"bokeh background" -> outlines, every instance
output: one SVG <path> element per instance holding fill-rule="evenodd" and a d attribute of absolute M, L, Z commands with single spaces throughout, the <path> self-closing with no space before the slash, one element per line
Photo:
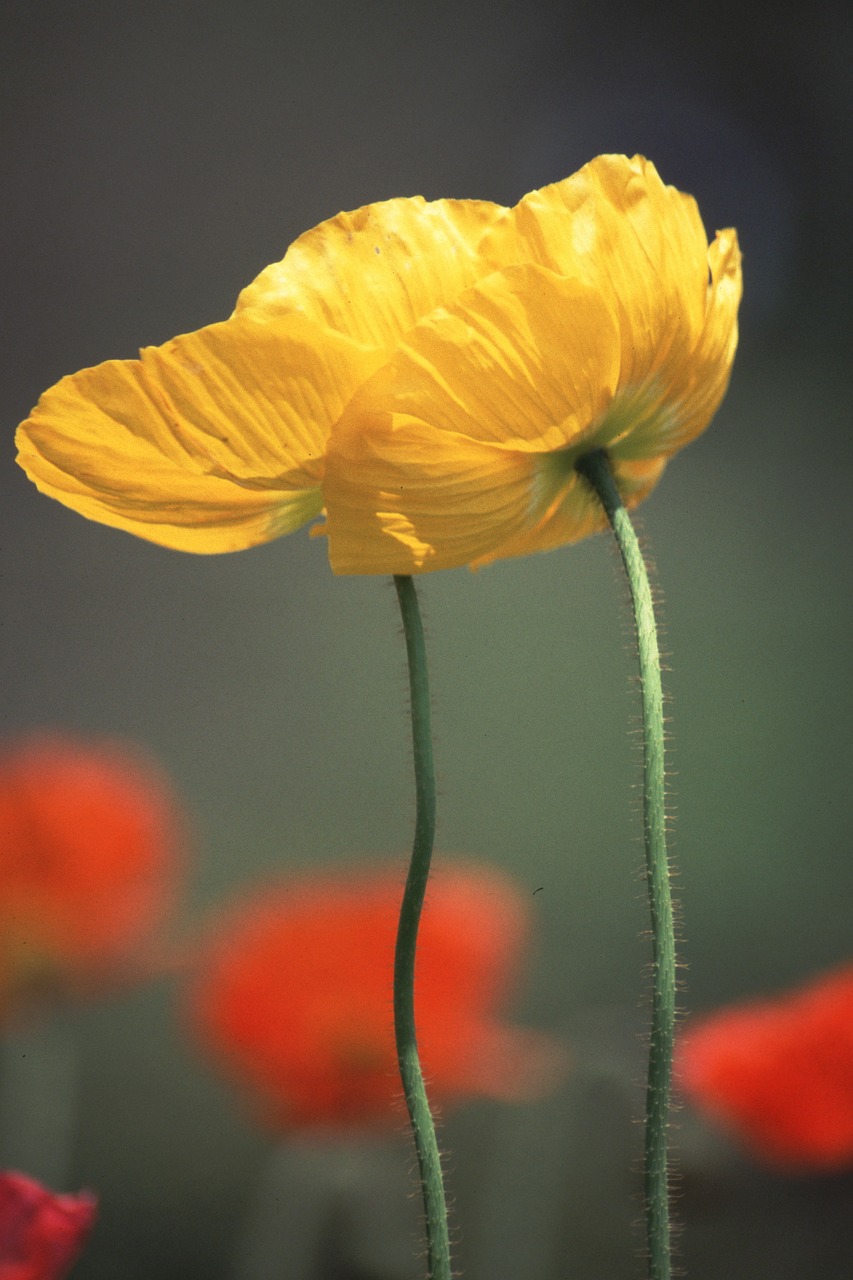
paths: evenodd
<path fill-rule="evenodd" d="M 851 470 L 851 96 L 849 15 L 845 4 L 660 6 L 538 0 L 272 3 L 84 3 L 6 4 L 0 52 L 4 161 L 0 517 L 0 731 L 8 737 L 41 725 L 126 736 L 143 744 L 167 767 L 195 818 L 197 853 L 183 914 L 189 928 L 207 907 L 271 872 L 407 850 L 413 816 L 403 651 L 390 583 L 331 577 L 322 543 L 303 534 L 238 555 L 206 559 L 172 553 L 85 521 L 37 494 L 13 463 L 12 432 L 43 390 L 62 375 L 228 316 L 239 289 L 304 229 L 342 209 L 395 195 L 478 197 L 509 203 L 605 151 L 647 153 L 668 181 L 696 195 L 709 229 L 737 225 L 746 258 L 742 340 L 729 395 L 710 431 L 675 461 L 641 518 L 657 568 L 670 663 L 672 840 L 683 910 L 684 1007 L 697 1011 L 795 982 L 851 955 Z M 575 1069 L 555 1098 L 523 1109 L 476 1104 L 446 1118 L 462 1272 L 471 1280 L 631 1277 L 641 1273 L 637 1168 L 647 961 L 637 792 L 640 764 L 624 591 L 606 538 L 557 553 L 424 579 L 441 787 L 439 845 L 509 869 L 535 901 L 535 947 L 517 1017 L 566 1038 Z M 249 1276 L 245 1238 L 262 1187 L 279 1186 L 279 1236 L 268 1241 L 268 1275 L 404 1280 L 421 1272 L 412 1254 L 413 1184 L 406 1146 L 332 1153 L 274 1143 L 188 1048 L 171 982 L 70 1013 L 65 1030 L 79 1058 L 79 1103 L 67 1189 L 88 1183 L 102 1194 L 102 1222 L 75 1274 L 82 1280 Z M 681 1258 L 692 1278 L 853 1274 L 852 1177 L 780 1178 L 682 1112 Z M 338 1260 L 313 1261 L 300 1197 L 332 1180 L 349 1206 Z M 4 1135 L 3 1159 L 14 1159 L 25 1139 Z"/>

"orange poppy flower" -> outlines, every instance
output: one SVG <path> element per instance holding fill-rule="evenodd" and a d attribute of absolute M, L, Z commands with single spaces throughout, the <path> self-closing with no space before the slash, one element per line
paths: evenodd
<path fill-rule="evenodd" d="M 398 1124 L 402 1099 L 395 1058 L 392 1003 L 393 956 L 402 885 L 396 870 L 381 869 L 324 873 L 272 887 L 222 917 L 202 958 L 190 1001 L 191 1022 L 197 1037 L 236 1082 L 252 1091 L 266 1120 L 274 1127 L 345 1129 Z M 471 1094 L 516 1099 L 538 1095 L 558 1076 L 562 1057 L 560 1049 L 542 1034 L 501 1022 L 498 1012 L 516 975 L 528 924 L 527 904 L 511 881 L 490 867 L 444 866 L 431 879 L 422 921 L 416 975 L 416 1009 L 420 1052 L 432 1099 L 442 1104 Z"/>
<path fill-rule="evenodd" d="M 67 989 L 75 991 L 130 975 L 142 962 L 154 932 L 172 904 L 185 837 L 185 820 L 165 778 L 156 766 L 125 745 L 109 741 L 91 742 L 53 733 L 35 737 L 0 752 L 0 1014 L 40 996 Z"/>
<path fill-rule="evenodd" d="M 624 500 L 634 506 L 652 490 L 671 455 L 706 428 L 725 391 L 735 350 L 741 282 L 740 256 L 734 231 L 721 231 L 710 245 L 694 200 L 662 182 L 652 164 L 640 157 L 600 156 L 566 180 L 527 195 L 513 209 L 472 200 L 394 199 L 342 214 L 308 231 L 241 293 L 230 319 L 141 352 L 139 360 L 111 361 L 64 379 L 45 393 L 18 433 L 19 460 L 39 489 L 90 517 L 176 549 L 211 553 L 243 549 L 295 530 L 325 511 L 331 566 L 336 573 L 414 573 L 550 549 L 605 526 L 600 504 L 574 469 L 583 453 L 606 447 Z"/>
<path fill-rule="evenodd" d="M 78 1255 L 95 1222 L 97 1207 L 95 1198 L 87 1192 L 71 1195 L 56 1195 L 27 1176 L 12 1172 L 0 1173 L 0 1280 L 62 1280 Z"/>
<path fill-rule="evenodd" d="M 775 1165 L 796 1169 L 830 1170 L 853 1166 L 853 965 L 847 965 L 779 998 L 737 1004 L 690 1024 L 681 1038 L 676 1066 L 682 1087 L 698 1107 L 720 1123 L 757 1155 Z"/>

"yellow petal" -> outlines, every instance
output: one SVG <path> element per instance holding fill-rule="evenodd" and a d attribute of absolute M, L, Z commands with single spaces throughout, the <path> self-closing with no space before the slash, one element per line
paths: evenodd
<path fill-rule="evenodd" d="M 331 562 L 338 572 L 409 572 L 486 560 L 559 545 L 600 527 L 602 519 L 574 471 L 577 459 L 592 448 L 607 448 L 623 497 L 631 506 L 651 491 L 671 454 L 705 428 L 726 389 L 736 343 L 741 261 L 734 232 L 721 232 L 710 249 L 694 201 L 662 183 L 653 166 L 640 157 L 601 156 L 567 180 L 526 196 L 513 210 L 477 201 L 392 200 L 342 214 L 308 232 L 241 294 L 232 319 L 143 352 L 139 361 L 111 362 L 64 380 L 47 392 L 19 432 L 20 460 L 38 487 L 83 513 L 172 547 L 207 552 L 239 549 L 298 528 L 327 504 Z"/>
<path fill-rule="evenodd" d="M 540 522 L 472 564 L 475 568 L 497 559 L 548 550 L 578 540 L 607 526 L 599 501 L 573 470 L 580 453 L 591 447 L 606 447 L 621 496 L 630 510 L 648 497 L 661 477 L 669 457 L 705 429 L 718 408 L 728 384 L 738 336 L 737 313 L 741 295 L 741 256 L 734 230 L 720 231 L 707 253 L 711 279 L 705 285 L 704 320 L 692 350 L 670 350 L 665 360 L 658 362 L 653 344 L 647 354 L 647 370 L 633 360 L 630 372 L 637 381 L 624 386 L 621 374 L 619 388 L 606 414 L 585 437 L 581 447 L 541 455 L 536 464 L 535 484 L 542 495 L 553 494 L 552 502 Z"/>
<path fill-rule="evenodd" d="M 618 334 L 610 309 L 592 290 L 538 267 L 518 267 L 495 273 L 462 296 L 453 307 L 440 308 L 416 327 L 388 364 L 361 389 L 332 431 L 324 485 L 330 560 L 336 573 L 421 572 L 483 560 L 540 523 L 555 500 L 551 485 L 541 485 L 537 455 L 573 447 L 581 452 L 585 435 L 605 415 L 612 400 L 618 375 Z"/>
<path fill-rule="evenodd" d="M 499 559 L 512 558 L 555 549 L 606 529 L 608 521 L 598 498 L 572 467 L 569 471 L 561 464 L 553 489 L 554 499 L 537 522 L 530 524 L 519 533 L 491 551 L 472 560 L 471 567 L 477 569 Z M 611 456 L 611 465 L 622 500 L 629 509 L 633 509 L 651 493 L 663 472 L 666 462 L 660 458 L 637 462 L 620 460 Z M 549 459 L 547 455 L 540 459 L 530 483 L 541 492 L 548 491 L 543 479 Z"/>
<path fill-rule="evenodd" d="M 324 451 L 331 426 L 355 388 L 375 368 L 376 358 L 342 336 L 321 332 L 306 318 L 246 314 L 141 352 L 139 360 L 109 362 L 66 378 L 45 393 L 18 433 L 19 461 L 39 488 L 82 514 L 176 549 L 210 553 L 241 549 L 288 533 L 320 512 Z"/>
<path fill-rule="evenodd" d="M 531 457 L 433 428 L 409 415 L 364 410 L 360 418 L 361 431 L 343 433 L 337 448 L 329 455 L 327 478 L 327 522 L 323 531 L 329 535 L 329 559 L 337 574 L 411 574 L 459 566 L 486 556 L 496 543 L 519 535 L 529 520 L 534 469 Z M 401 453 L 409 463 L 402 465 Z"/>
<path fill-rule="evenodd" d="M 428 203 L 420 196 L 371 204 L 353 212 L 342 213 L 303 234 L 291 245 L 282 261 L 266 268 L 238 297 L 237 312 L 253 308 L 280 314 L 298 313 L 366 345 L 390 351 L 413 325 L 437 306 L 450 303 L 485 273 L 477 249 L 486 230 L 508 212 L 499 205 L 474 200 L 440 200 Z"/>
<path fill-rule="evenodd" d="M 599 295 L 583 285 L 534 266 L 519 266 L 491 274 L 452 304 L 438 308 L 412 331 L 372 386 L 384 397 L 389 389 L 394 405 L 384 401 L 382 407 L 418 416 L 433 427 L 513 448 L 537 451 L 560 448 L 577 439 L 609 408 L 619 377 L 618 333 L 613 315 Z M 340 429 L 351 429 L 362 400 L 353 405 Z M 372 403 L 375 391 L 368 386 L 362 395 Z"/>
<path fill-rule="evenodd" d="M 500 265 L 509 260 L 538 262 L 561 274 L 585 281 L 607 298 L 619 318 L 622 335 L 622 384 L 636 383 L 654 364 L 680 357 L 693 348 L 704 323 L 708 240 L 694 199 L 663 183 L 653 165 L 641 157 L 599 156 L 569 178 L 529 194 L 483 238 L 482 253 Z"/>
<path fill-rule="evenodd" d="M 619 219 L 595 214 L 607 231 L 602 272 L 579 266 L 574 246 L 561 260 L 561 235 L 573 216 L 563 208 L 549 267 L 530 265 L 501 269 L 423 319 L 401 343 L 387 364 L 359 390 L 332 431 L 324 489 L 331 563 L 337 573 L 417 572 L 544 550 L 583 537 L 606 524 L 598 502 L 574 470 L 579 457 L 595 448 L 607 448 L 624 501 L 633 507 L 651 492 L 672 453 L 706 426 L 726 387 L 735 347 L 741 269 L 734 232 L 721 233 L 709 252 L 702 226 L 680 261 L 685 277 L 666 283 L 667 244 L 685 244 L 695 229 L 687 200 L 663 185 L 641 166 L 642 190 Z M 602 167 L 611 191 L 625 175 L 626 162 Z M 638 258 L 654 266 L 642 281 Z M 671 215 L 672 226 L 653 228 Z M 557 265 L 577 271 L 555 274 Z"/>
<path fill-rule="evenodd" d="M 732 228 L 719 232 L 708 253 L 710 280 L 707 287 L 704 326 L 686 367 L 678 425 L 666 443 L 673 451 L 694 439 L 713 417 L 727 389 L 738 340 L 738 310 L 742 292 L 741 254 L 736 233 Z"/>
<path fill-rule="evenodd" d="M 710 248 L 694 199 L 663 183 L 653 165 L 641 157 L 599 156 L 570 178 L 529 194 L 485 235 L 480 252 L 496 261 L 524 257 L 587 283 L 609 301 L 618 318 L 621 350 L 620 387 L 609 421 L 602 424 L 597 439 L 625 462 L 669 456 L 707 427 L 726 390 L 737 341 L 737 312 L 741 291 L 740 257 L 735 231 L 720 232 Z"/>
<path fill-rule="evenodd" d="M 741 257 L 734 230 L 720 232 L 706 255 L 711 278 L 704 286 L 703 321 L 690 348 L 669 351 L 665 360 L 656 359 L 652 344 L 648 345 L 645 375 L 637 357 L 632 370 L 637 381 L 621 388 L 600 433 L 602 442 L 608 445 L 613 458 L 640 460 L 657 456 L 668 457 L 698 436 L 709 424 L 727 389 L 738 338 L 737 312 L 741 294 Z"/>

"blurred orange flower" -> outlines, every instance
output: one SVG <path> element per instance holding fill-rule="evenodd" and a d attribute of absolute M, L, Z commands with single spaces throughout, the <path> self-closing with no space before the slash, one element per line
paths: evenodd
<path fill-rule="evenodd" d="M 138 360 L 113 360 L 63 379 L 44 394 L 18 433 L 19 461 L 40 490 L 87 516 L 176 549 L 206 553 L 240 550 L 296 530 L 325 511 L 331 568 L 344 574 L 424 572 L 557 547 L 605 526 L 601 505 L 574 469 L 581 454 L 606 447 L 624 501 L 633 507 L 652 491 L 671 456 L 705 429 L 725 393 L 736 346 L 741 267 L 736 233 L 722 230 L 710 244 L 694 200 L 662 182 L 653 165 L 640 156 L 598 156 L 573 176 L 525 196 L 513 209 L 476 200 L 393 199 L 339 215 L 308 231 L 242 291 L 231 318 L 142 351 Z"/>
<path fill-rule="evenodd" d="M 393 1103 L 402 1098 L 396 1069 L 392 1004 L 393 955 L 402 884 L 397 872 L 386 868 L 329 872 L 277 885 L 223 915 L 202 958 L 190 1002 L 191 1022 L 199 1039 L 235 1081 L 253 1091 L 266 1120 L 275 1127 L 345 1129 L 397 1123 L 401 1115 Z M 432 1100 L 442 1104 L 471 1094 L 518 1100 L 540 1095 L 560 1077 L 563 1051 L 544 1034 L 502 1023 L 498 1013 L 517 974 L 528 925 L 528 904 L 511 880 L 489 866 L 438 866 L 430 883 L 421 926 L 416 979 L 416 1009 L 420 1052 Z"/>
<path fill-rule="evenodd" d="M 62 1280 L 80 1251 L 95 1222 L 97 1207 L 95 1197 L 85 1191 L 74 1195 L 56 1195 L 29 1177 L 15 1172 L 0 1173 L 0 1280 Z"/>
<path fill-rule="evenodd" d="M 0 1015 L 29 1004 L 37 997 L 84 989 L 132 975 L 139 965 L 152 963 L 151 938 L 172 904 L 186 838 L 186 822 L 164 774 L 151 762 L 125 744 L 109 741 L 88 741 L 57 734 L 44 734 L 0 749 Z"/>
<path fill-rule="evenodd" d="M 751 1001 L 726 1008 L 688 1025 L 680 1040 L 676 1068 L 683 1089 L 696 1105 L 725 1127 L 759 1157 L 792 1170 L 830 1170 L 853 1166 L 853 965 L 846 965 L 776 999 Z"/>

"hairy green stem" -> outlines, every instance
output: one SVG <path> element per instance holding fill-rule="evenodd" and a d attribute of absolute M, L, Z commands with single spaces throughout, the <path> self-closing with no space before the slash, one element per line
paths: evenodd
<path fill-rule="evenodd" d="M 429 1280 L 450 1280 L 451 1272 L 448 1222 L 439 1149 L 418 1055 L 414 1002 L 415 962 L 418 930 L 431 861 L 435 829 L 436 793 L 431 734 L 430 700 L 423 627 L 415 588 L 411 576 L 393 577 L 402 617 L 408 661 L 416 794 L 416 820 L 412 854 L 401 907 L 394 962 L 394 1018 L 398 1063 L 417 1154 L 425 1213 Z"/>
<path fill-rule="evenodd" d="M 642 695 L 644 770 L 644 833 L 647 882 L 652 926 L 653 972 L 652 1019 L 646 1099 L 645 1166 L 646 1225 L 650 1280 L 669 1280 L 671 1274 L 668 1163 L 668 1126 L 676 993 L 674 928 L 666 847 L 664 786 L 664 732 L 659 650 L 651 589 L 645 563 L 631 520 L 618 492 L 606 453 L 600 450 L 585 456 L 577 464 L 577 470 L 592 485 L 604 508 L 616 538 L 630 588 L 637 639 Z"/>

